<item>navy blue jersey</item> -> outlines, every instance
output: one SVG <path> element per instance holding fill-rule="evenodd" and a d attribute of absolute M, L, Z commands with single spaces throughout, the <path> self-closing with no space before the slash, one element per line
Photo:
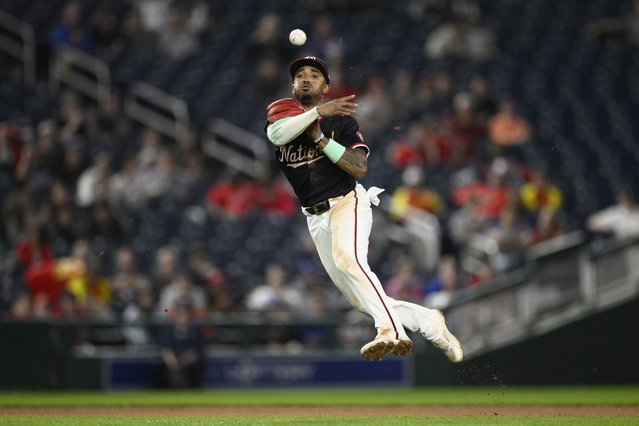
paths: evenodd
<path fill-rule="evenodd" d="M 353 190 L 356 184 L 356 179 L 336 165 L 328 158 L 306 133 L 303 133 L 283 147 L 276 147 L 275 156 L 279 166 L 290 183 L 302 206 L 308 207 L 330 198 L 344 195 Z M 354 118 L 347 116 L 333 116 L 320 119 L 320 126 L 324 135 L 336 141 L 347 148 L 360 148 L 365 150 L 368 155 L 369 147 L 365 144 L 357 122 Z"/>

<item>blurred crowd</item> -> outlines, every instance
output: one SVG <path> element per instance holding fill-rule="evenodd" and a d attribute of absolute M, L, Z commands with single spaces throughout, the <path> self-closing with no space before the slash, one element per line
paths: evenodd
<path fill-rule="evenodd" d="M 175 224 L 155 221 L 154 212 L 198 207 L 221 224 L 254 214 L 272 216 L 274 220 L 294 222 L 299 216 L 297 201 L 275 171 L 256 180 L 210 159 L 202 151 L 202 135 L 196 130 L 173 142 L 154 130 L 134 123 L 123 113 L 121 92 L 115 86 L 107 110 L 98 109 L 74 91 L 64 91 L 50 117 L 34 124 L 0 122 L 0 195 L 2 199 L 0 313 L 12 321 L 58 318 L 121 319 L 133 323 L 142 319 L 167 319 L 177 306 L 189 306 L 197 317 L 249 310 L 274 315 L 293 312 L 309 319 L 327 319 L 332 312 L 348 310 L 314 258 L 299 262 L 292 271 L 273 261 L 258 272 L 264 283 L 248 288 L 235 280 L 203 243 L 184 247 L 172 243 L 171 235 L 181 232 Z M 255 62 L 251 101 L 265 105 L 276 98 L 290 96 L 286 66 L 292 57 L 308 52 L 325 58 L 331 67 L 331 97 L 357 93 L 357 118 L 371 151 L 370 184 L 386 186 L 388 203 L 377 228 L 402 229 L 402 252 L 389 265 L 381 251 L 370 248 L 389 296 L 443 309 L 458 290 L 483 284 L 497 275 L 524 267 L 527 248 L 579 228 L 626 237 L 639 236 L 639 209 L 632 191 L 620 192 L 620 204 L 591 217 L 586 223 L 574 223 L 566 212 L 566 193 L 550 170 L 528 160 L 535 147 L 535 125 L 520 111 L 517 98 L 497 98 L 486 75 L 477 74 L 467 81 L 457 82 L 453 70 L 419 71 L 399 67 L 391 74 L 349 75 L 351 41 L 336 27 L 329 11 L 349 6 L 354 14 L 371 14 L 373 9 L 360 1 L 310 2 L 320 13 L 314 15 L 305 52 L 294 51 L 287 41 L 288 29 L 282 16 L 269 12 L 258 17 L 245 54 Z M 215 27 L 216 18 L 208 1 L 135 1 L 121 24 L 106 3 L 89 17 L 82 15 L 82 2 L 68 1 L 50 37 L 51 50 L 67 43 L 105 59 L 132 42 L 147 45 L 169 60 L 180 61 L 204 48 L 198 35 Z M 402 5 L 412 20 L 442 22 L 424 41 L 423 60 L 460 59 L 489 62 L 499 56 L 499 42 L 482 22 L 481 8 L 472 0 L 447 2 L 411 0 Z M 127 333 L 128 341 L 146 343 L 150 336 L 132 327 Z M 324 331 L 308 329 L 302 339 L 306 342 L 326 338 Z"/>

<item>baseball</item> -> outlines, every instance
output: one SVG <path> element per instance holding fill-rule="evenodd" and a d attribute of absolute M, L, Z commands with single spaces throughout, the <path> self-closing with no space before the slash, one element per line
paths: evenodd
<path fill-rule="evenodd" d="M 300 46 L 304 45 L 307 39 L 306 33 L 303 30 L 299 29 L 295 29 L 291 31 L 289 35 L 289 39 L 292 44 L 296 46 Z"/>

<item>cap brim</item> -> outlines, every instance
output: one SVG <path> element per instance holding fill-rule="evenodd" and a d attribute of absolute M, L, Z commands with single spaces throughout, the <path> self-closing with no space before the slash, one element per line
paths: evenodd
<path fill-rule="evenodd" d="M 304 66 L 311 66 L 317 68 L 323 75 L 328 83 L 330 84 L 330 76 L 327 69 L 326 65 L 316 59 L 308 58 L 305 57 L 294 60 L 289 66 L 289 72 L 292 78 L 294 78 L 296 71 L 300 68 Z"/>

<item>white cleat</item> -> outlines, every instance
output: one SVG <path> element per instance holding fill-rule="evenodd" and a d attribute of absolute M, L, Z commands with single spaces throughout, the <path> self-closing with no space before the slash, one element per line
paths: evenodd
<path fill-rule="evenodd" d="M 423 334 L 426 339 L 432 342 L 434 346 L 441 350 L 451 361 L 456 363 L 462 361 L 464 357 L 463 349 L 458 339 L 448 330 L 444 316 L 441 311 L 435 309 L 434 311 L 438 317 L 431 327 L 428 334 Z"/>
<path fill-rule="evenodd" d="M 400 356 L 407 356 L 412 350 L 413 343 L 409 338 L 401 339 L 395 339 L 388 337 L 377 337 L 376 339 L 363 346 L 360 351 L 363 358 L 369 361 L 373 361 L 382 360 L 384 356 L 393 353 Z"/>
<path fill-rule="evenodd" d="M 393 351 L 394 354 L 400 356 L 405 356 L 409 355 L 412 351 L 413 343 L 409 338 L 404 338 L 406 339 L 399 339 Z"/>

